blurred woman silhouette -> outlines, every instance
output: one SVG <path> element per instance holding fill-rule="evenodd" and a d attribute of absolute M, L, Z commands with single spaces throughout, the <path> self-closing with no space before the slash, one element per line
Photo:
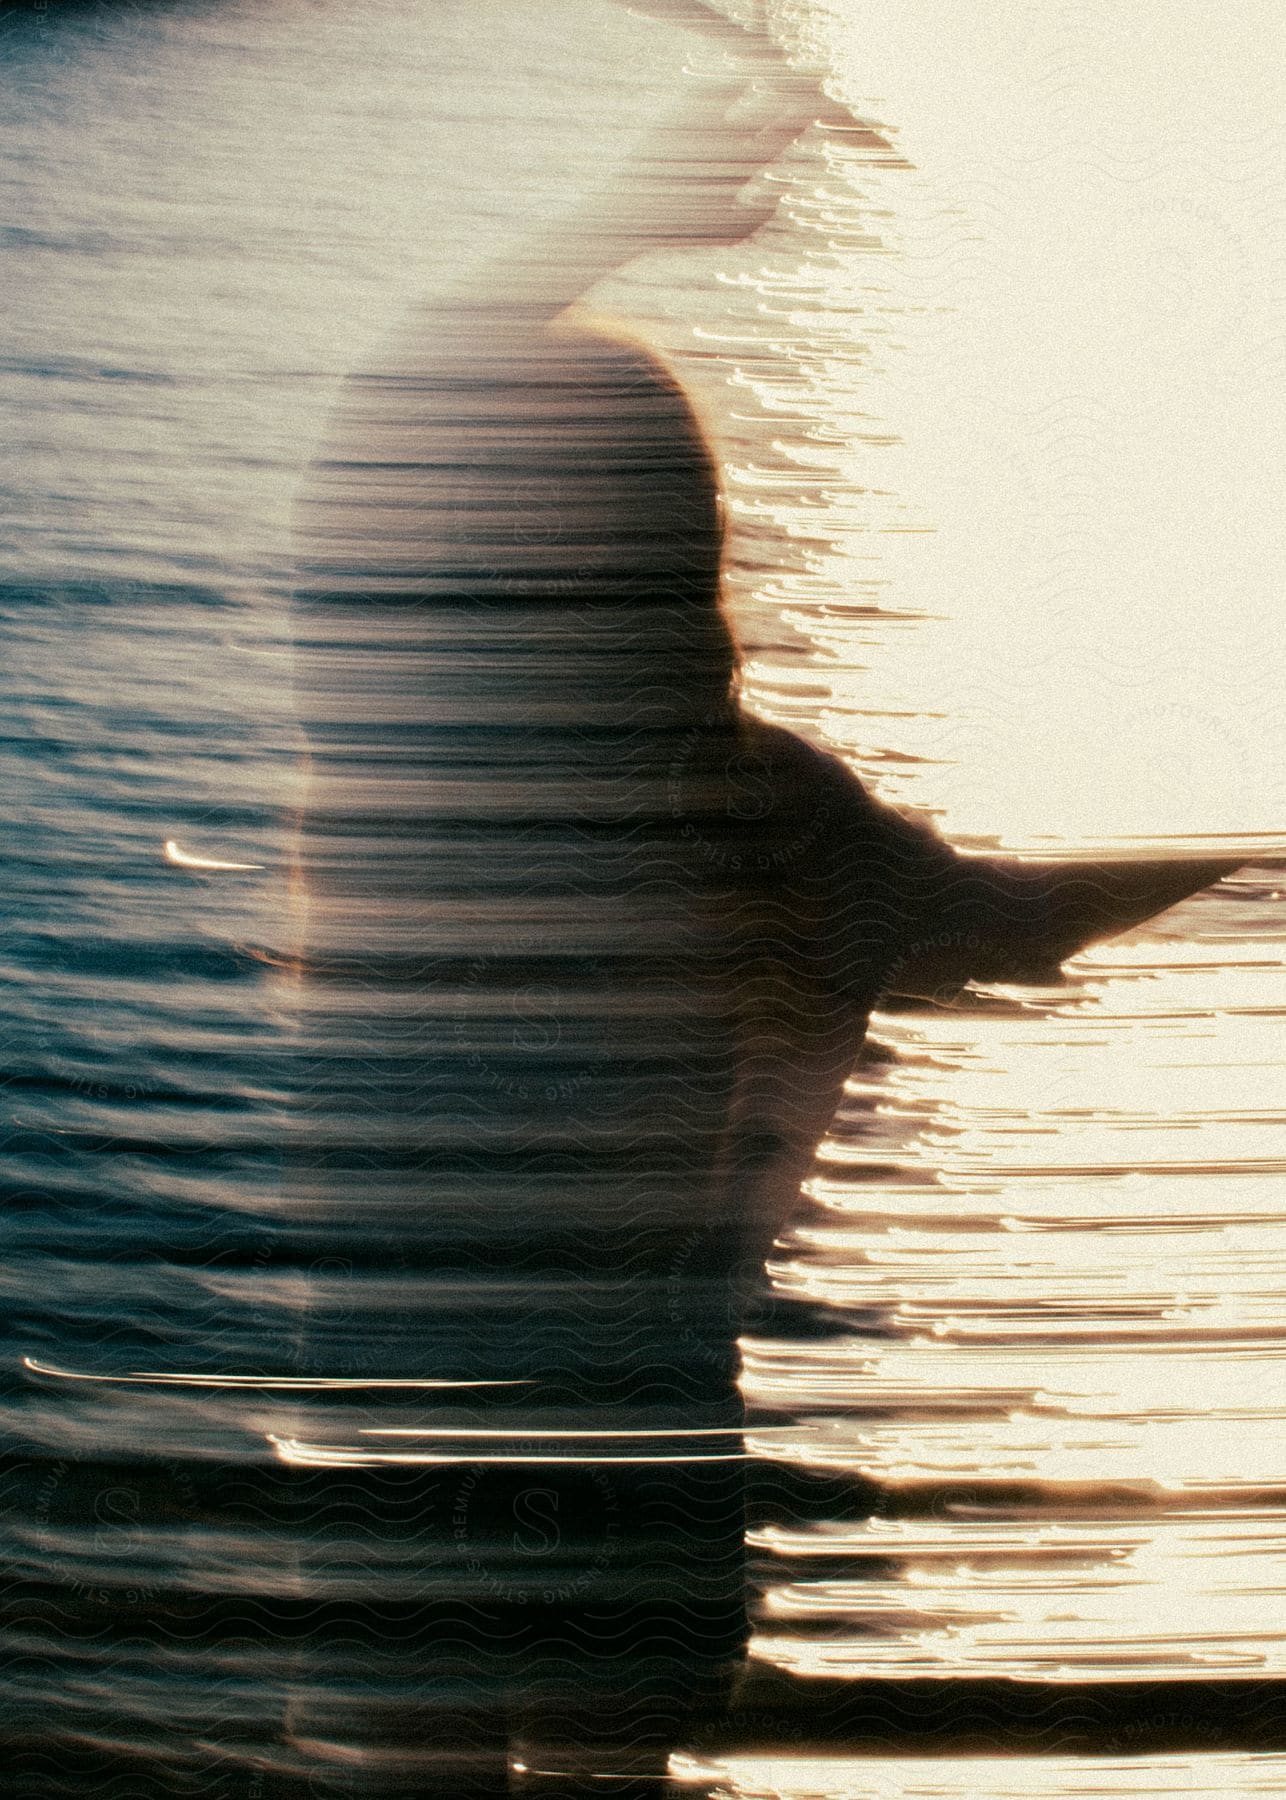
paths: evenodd
<path fill-rule="evenodd" d="M 377 1517 L 350 1609 L 328 1612 L 325 1643 L 302 1640 L 287 1727 L 317 1792 L 424 1794 L 533 1790 L 658 1792 L 666 1754 L 701 1710 L 719 1706 L 743 1656 L 742 1442 L 736 1342 L 743 1311 L 883 993 L 941 996 L 974 979 L 1045 977 L 1072 948 L 1145 917 L 1224 872 L 1228 864 L 1044 866 L 962 859 L 930 831 L 871 799 L 842 762 L 740 707 L 735 645 L 720 603 L 723 503 L 712 449 L 673 372 L 643 343 L 576 304 L 596 278 L 649 248 L 734 241 L 760 225 L 769 203 L 746 183 L 811 123 L 835 109 L 760 42 L 740 69 L 695 91 L 611 191 L 510 259 L 426 300 L 371 368 L 351 378 L 301 510 L 295 682 L 310 763 L 297 854 L 300 1092 L 287 1187 L 291 1221 L 318 1258 L 300 1315 L 300 1367 L 339 1377 L 376 1374 L 384 1387 L 310 1413 L 301 1432 L 328 1481 L 307 1504 L 314 1570 L 351 1568 L 354 1517 Z"/>

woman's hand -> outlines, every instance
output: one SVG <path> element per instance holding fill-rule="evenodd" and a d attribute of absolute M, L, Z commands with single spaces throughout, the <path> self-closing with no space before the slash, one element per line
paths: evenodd
<path fill-rule="evenodd" d="M 853 116 L 824 93 L 819 72 L 797 69 L 768 34 L 747 32 L 695 0 L 625 0 L 632 10 L 702 32 L 687 66 L 677 66 L 675 102 L 645 131 L 631 156 L 570 212 L 531 240 L 512 271 L 523 293 L 559 291 L 561 305 L 569 304 L 610 272 L 648 252 L 712 247 L 740 242 L 764 224 L 776 209 L 780 193 L 762 177 L 772 164 L 816 122 L 858 132 Z"/>
<path fill-rule="evenodd" d="M 676 65 L 675 100 L 642 135 L 627 161 L 612 171 L 568 213 L 547 223 L 507 254 L 504 265 L 465 273 L 453 294 L 463 313 L 501 298 L 514 309 L 551 315 L 571 305 L 602 279 L 638 257 L 655 251 L 708 248 L 736 243 L 752 235 L 775 211 L 780 193 L 763 175 L 816 122 L 859 135 L 869 147 L 881 148 L 883 141 L 824 93 L 819 72 L 796 68 L 767 32 L 748 32 L 695 0 L 623 0 L 632 10 L 700 31 L 687 66 Z"/>
<path fill-rule="evenodd" d="M 703 67 L 685 66 L 675 103 L 638 147 L 633 161 L 596 197 L 605 215 L 609 206 L 619 234 L 632 234 L 640 249 L 712 246 L 740 241 L 762 225 L 776 208 L 778 196 L 760 177 L 805 132 L 817 122 L 853 128 L 852 116 L 824 93 L 819 71 L 796 68 L 766 29 L 744 29 L 698 0 L 627 0 L 631 10 L 691 29 L 714 49 Z"/>

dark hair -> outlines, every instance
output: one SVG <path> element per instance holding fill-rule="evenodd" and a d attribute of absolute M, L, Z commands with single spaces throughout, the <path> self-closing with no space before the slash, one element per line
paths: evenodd
<path fill-rule="evenodd" d="M 502 614 L 516 632 L 524 616 L 594 641 L 601 678 L 616 689 L 627 678 L 639 692 L 666 689 L 680 717 L 725 709 L 735 689 L 738 653 L 720 608 L 723 504 L 715 459 L 691 404 L 671 369 L 648 346 L 577 314 L 533 325 L 493 308 L 486 314 L 443 322 L 380 369 L 349 381 L 329 454 L 319 462 L 301 514 L 300 602 L 410 607 L 426 631 L 435 613 L 459 626 L 462 615 Z"/>

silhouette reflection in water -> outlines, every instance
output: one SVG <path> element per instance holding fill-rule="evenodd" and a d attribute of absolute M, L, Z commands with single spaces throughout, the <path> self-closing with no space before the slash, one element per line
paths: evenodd
<path fill-rule="evenodd" d="M 943 996 L 975 978 L 1045 979 L 1071 949 L 1142 919 L 1226 871 L 1227 863 L 1035 866 L 962 858 L 930 831 L 873 800 L 841 762 L 739 706 L 736 649 L 720 604 L 722 505 L 716 464 L 682 387 L 648 347 L 572 303 L 598 274 L 651 243 L 741 236 L 758 216 L 728 213 L 747 178 L 806 122 L 792 103 L 732 142 L 721 102 L 722 161 L 672 127 L 671 151 L 708 172 L 686 212 L 662 224 L 655 194 L 622 190 L 498 270 L 449 283 L 346 391 L 301 509 L 295 680 L 309 763 L 296 873 L 300 1077 L 287 1189 L 292 1221 L 348 1279 L 315 1280 L 299 1342 L 302 1369 L 418 1384 L 312 1406 L 277 1449 L 292 1473 L 320 1584 L 357 1601 L 326 1615 L 327 1653 L 302 1652 L 288 1732 L 337 1792 L 558 1791 L 656 1791 L 666 1756 L 699 1714 L 723 1705 L 746 1642 L 738 1329 L 881 995 Z"/>

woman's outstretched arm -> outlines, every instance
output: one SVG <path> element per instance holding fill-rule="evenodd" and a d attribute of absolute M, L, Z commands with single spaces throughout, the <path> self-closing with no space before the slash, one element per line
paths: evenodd
<path fill-rule="evenodd" d="M 937 999 L 950 998 L 971 980 L 1049 983 L 1067 957 L 1095 942 L 1125 932 L 1235 871 L 1245 858 L 1023 860 L 962 855 L 924 821 L 915 821 L 871 796 L 843 761 L 781 728 L 746 717 L 747 742 L 775 769 L 784 804 L 816 825 L 816 861 L 799 896 L 823 891 L 825 918 L 817 924 L 832 949 L 842 986 L 868 1006 L 878 994 Z"/>
<path fill-rule="evenodd" d="M 925 892 L 924 927 L 918 941 L 908 946 L 890 979 L 888 991 L 911 997 L 945 997 L 971 980 L 1045 983 L 1055 979 L 1064 959 L 1089 945 L 1123 933 L 1234 872 L 1243 863 L 1235 858 L 1159 860 L 1089 859 L 1054 863 L 967 857 L 952 853 L 928 876 L 936 893 Z"/>

